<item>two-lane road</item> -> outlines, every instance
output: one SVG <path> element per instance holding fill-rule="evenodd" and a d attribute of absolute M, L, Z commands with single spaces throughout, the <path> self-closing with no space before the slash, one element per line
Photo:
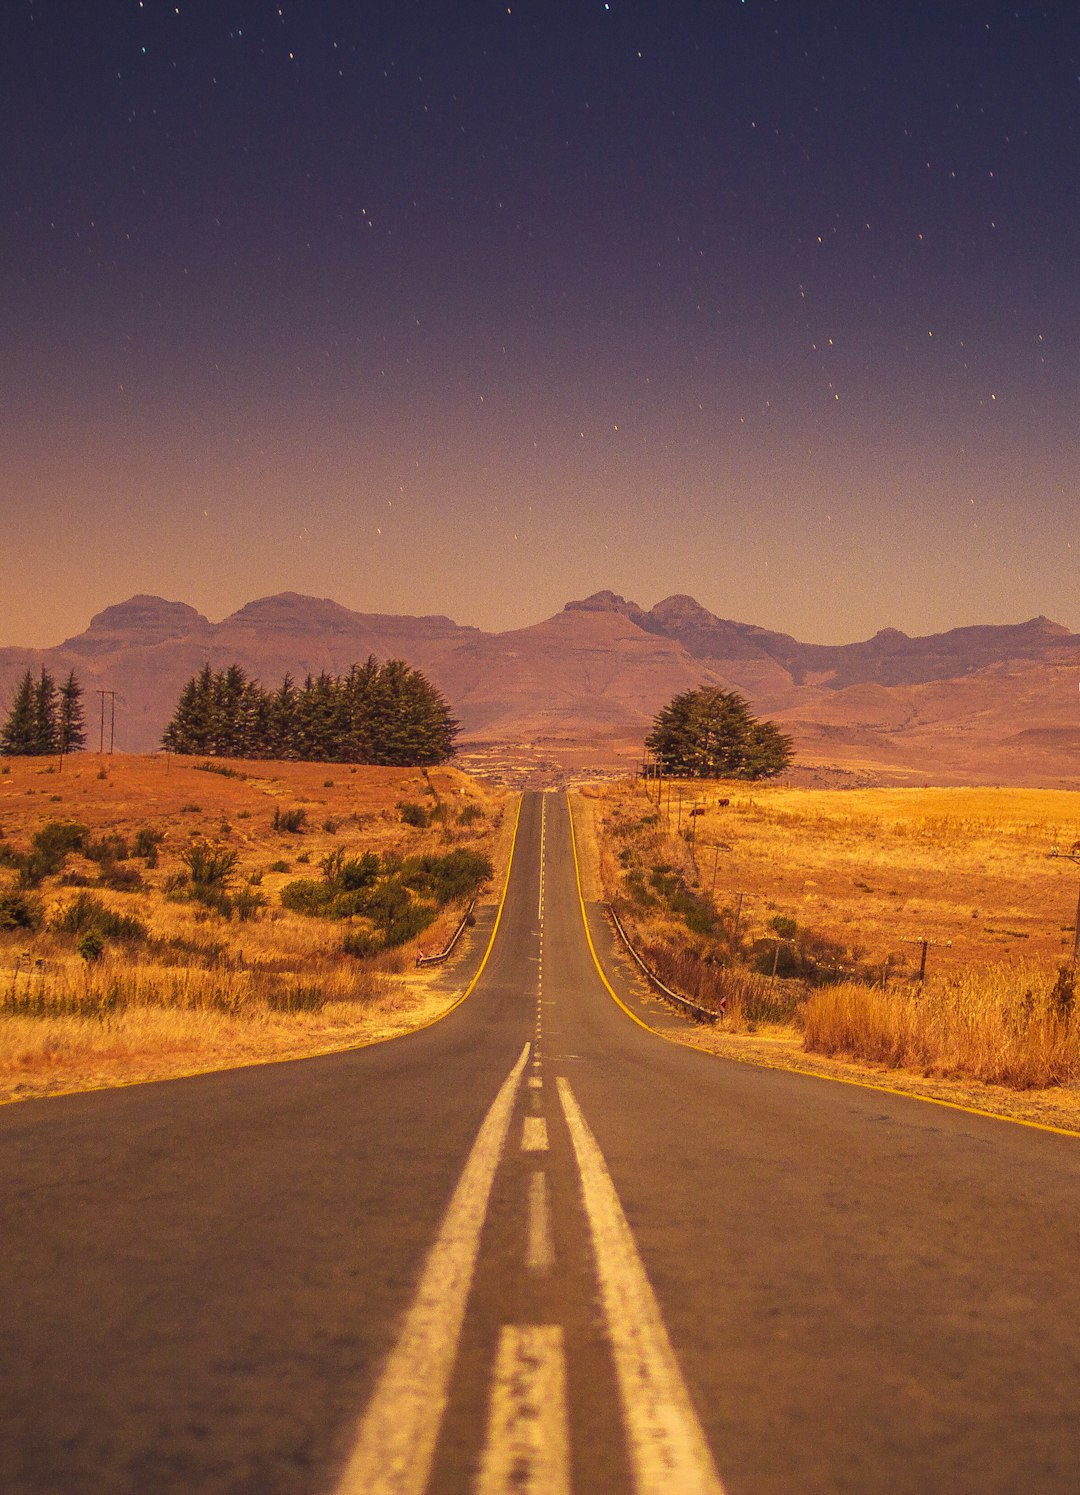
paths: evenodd
<path fill-rule="evenodd" d="M 0 1112 L 0 1489 L 13 1492 L 532 1491 L 926 1492 L 1072 1492 L 1080 1488 L 1079 1142 L 901 1098 L 728 1063 L 661 1040 L 635 1023 L 605 989 L 586 939 L 565 798 L 526 795 L 498 934 L 475 990 L 447 1019 L 407 1039 L 329 1058 L 11 1107 Z M 609 978 L 617 967 L 603 921 L 589 909 L 589 928 Z M 639 997 L 613 982 L 632 1013 Z"/>

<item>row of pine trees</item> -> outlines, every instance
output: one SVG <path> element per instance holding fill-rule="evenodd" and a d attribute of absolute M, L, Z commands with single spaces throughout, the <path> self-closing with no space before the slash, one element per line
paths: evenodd
<path fill-rule="evenodd" d="M 81 750 L 85 745 L 82 699 L 82 689 L 73 671 L 60 685 L 43 666 L 37 679 L 29 668 L 18 684 L 9 714 L 0 731 L 0 754 L 7 756 L 36 756 L 51 755 Z"/>
<path fill-rule="evenodd" d="M 458 727 L 440 693 L 420 673 L 398 659 L 382 665 L 372 656 L 362 665 L 353 665 L 343 677 L 325 673 L 308 677 L 299 688 L 288 674 L 276 691 L 266 691 L 236 663 L 216 673 L 207 665 L 187 682 L 162 739 L 163 748 L 177 753 L 213 756 L 419 766 L 435 765 L 452 757 Z"/>

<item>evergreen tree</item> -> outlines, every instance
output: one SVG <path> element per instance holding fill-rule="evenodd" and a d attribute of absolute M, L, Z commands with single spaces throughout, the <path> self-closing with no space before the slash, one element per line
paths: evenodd
<path fill-rule="evenodd" d="M 793 754 L 791 740 L 772 723 L 756 720 L 743 696 L 713 686 L 679 693 L 657 716 L 645 744 L 662 759 L 664 772 L 677 777 L 742 778 L 754 779 L 772 776 L 789 767 Z"/>
<path fill-rule="evenodd" d="M 36 724 L 36 691 L 32 673 L 29 667 L 17 686 L 9 714 L 0 733 L 0 752 L 7 756 L 26 755 L 35 752 Z"/>
<path fill-rule="evenodd" d="M 85 732 L 82 701 L 82 688 L 72 670 L 59 690 L 58 745 L 60 751 L 66 753 L 82 750 L 85 746 Z"/>
<path fill-rule="evenodd" d="M 398 659 L 381 666 L 371 657 L 362 665 L 353 665 L 343 678 L 322 671 L 318 677 L 308 676 L 298 691 L 288 674 L 277 692 L 267 693 L 236 664 L 215 675 L 208 664 L 186 683 L 161 741 L 168 750 L 189 754 L 288 758 L 324 761 L 430 766 L 451 757 L 458 727 L 439 692 L 422 675 Z"/>
<path fill-rule="evenodd" d="M 34 721 L 31 752 L 37 755 L 47 755 L 57 751 L 59 742 L 57 715 L 57 690 L 55 680 L 43 665 L 34 688 L 33 717 Z"/>
<path fill-rule="evenodd" d="M 214 711 L 214 677 L 208 662 L 198 674 L 192 677 L 184 687 L 175 712 L 163 735 L 162 742 L 166 750 L 183 754 L 204 754 L 213 751 Z"/>

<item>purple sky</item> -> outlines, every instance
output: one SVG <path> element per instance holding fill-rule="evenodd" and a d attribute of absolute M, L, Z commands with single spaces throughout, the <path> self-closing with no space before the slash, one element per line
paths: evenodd
<path fill-rule="evenodd" d="M 216 619 L 257 595 L 294 588 L 370 611 L 442 612 L 489 629 L 528 624 L 603 586 L 648 604 L 687 591 L 715 612 L 825 642 L 852 640 L 889 624 L 913 633 L 1048 614 L 1080 630 L 1078 472 L 1080 341 L 1080 10 L 1071 5 L 816 3 L 794 0 L 672 0 L 672 4 L 266 0 L 7 0 L 1 10 L 0 489 L 7 563 L 0 593 L 0 643 L 48 645 L 82 628 L 93 611 L 141 590 L 187 601 Z"/>

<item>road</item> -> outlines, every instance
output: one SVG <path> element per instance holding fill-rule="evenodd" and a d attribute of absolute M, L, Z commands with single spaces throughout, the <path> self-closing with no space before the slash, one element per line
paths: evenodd
<path fill-rule="evenodd" d="M 552 1492 L 977 1492 L 1076 1492 L 1080 1485 L 1080 1142 L 908 1099 L 725 1062 L 650 1034 L 634 1017 L 674 1027 L 630 981 L 597 908 L 587 909 L 592 941 L 625 1011 L 603 984 L 586 940 L 565 797 L 525 795 L 500 925 L 476 988 L 450 1016 L 420 1034 L 345 1055 L 7 1107 L 0 1112 L 0 1489 L 13 1495 L 149 1492 Z"/>

